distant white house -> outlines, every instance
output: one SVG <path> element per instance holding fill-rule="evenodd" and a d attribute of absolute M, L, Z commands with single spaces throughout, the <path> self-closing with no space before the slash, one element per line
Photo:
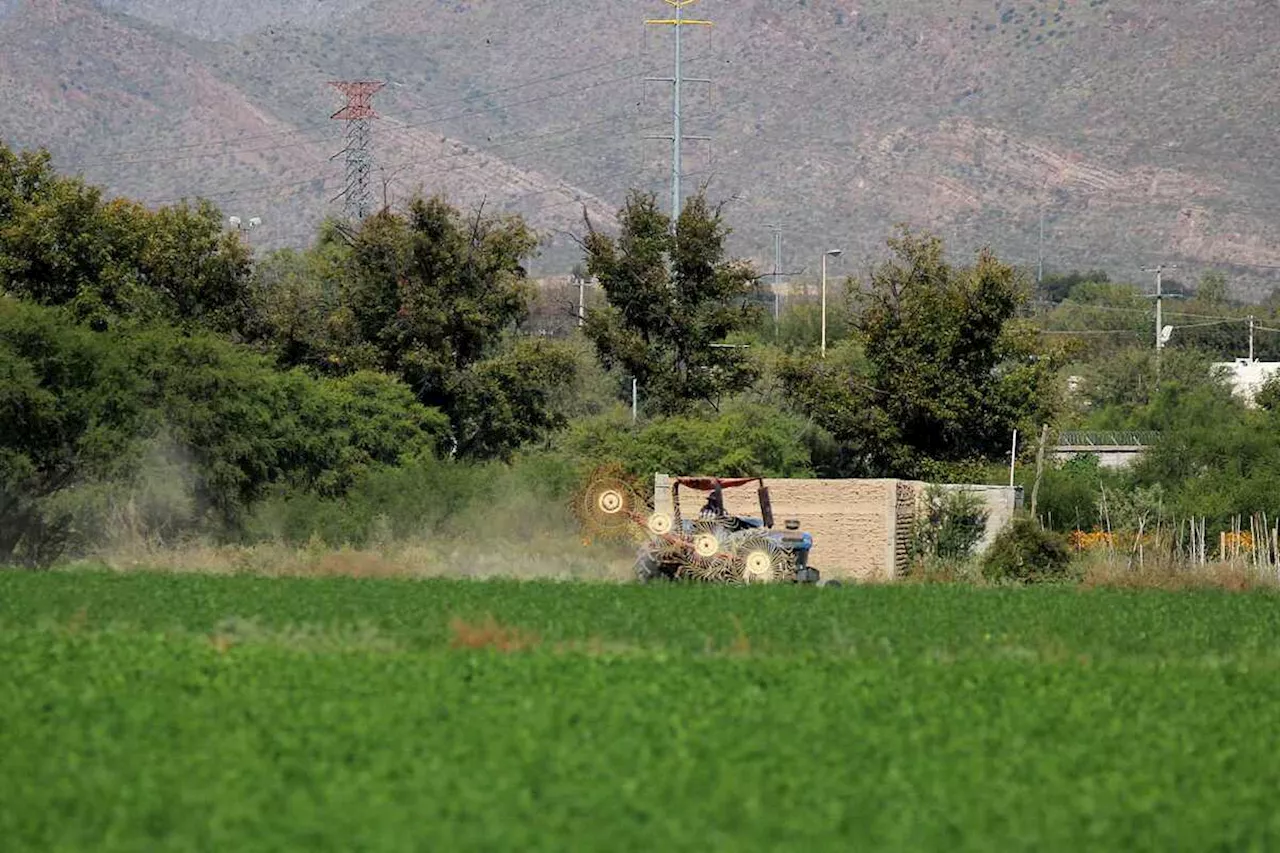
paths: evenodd
<path fill-rule="evenodd" d="M 1267 380 L 1280 371 L 1280 362 L 1262 362 L 1245 358 L 1241 358 L 1231 362 L 1213 364 L 1214 371 L 1222 370 L 1228 378 L 1234 394 L 1242 398 L 1248 406 L 1255 407 L 1254 398 Z"/>

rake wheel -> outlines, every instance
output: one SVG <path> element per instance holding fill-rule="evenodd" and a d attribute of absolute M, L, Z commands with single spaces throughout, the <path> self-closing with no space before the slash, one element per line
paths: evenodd
<path fill-rule="evenodd" d="M 647 510 L 633 486 L 624 479 L 614 476 L 599 476 L 592 479 L 582 493 L 576 509 L 583 526 L 594 534 L 602 536 L 616 536 L 635 533 Z"/>
<path fill-rule="evenodd" d="M 707 581 L 727 581 L 733 573 L 732 554 L 729 548 L 729 534 L 722 525 L 712 521 L 699 520 L 694 522 L 692 531 L 678 555 L 681 566 L 681 574 L 690 578 Z"/>
<path fill-rule="evenodd" d="M 793 556 L 782 548 L 771 538 L 759 533 L 748 533 L 734 543 L 733 554 L 733 564 L 734 572 L 740 582 L 749 584 L 782 582 L 793 578 L 795 569 Z"/>

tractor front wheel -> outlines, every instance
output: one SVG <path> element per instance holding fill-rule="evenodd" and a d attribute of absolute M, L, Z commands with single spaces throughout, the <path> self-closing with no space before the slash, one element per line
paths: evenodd
<path fill-rule="evenodd" d="M 804 584 L 820 584 L 820 574 L 818 570 L 808 567 L 798 569 L 795 573 L 795 579 L 797 583 Z"/>
<path fill-rule="evenodd" d="M 634 569 L 638 583 L 647 583 L 672 579 L 672 575 L 653 550 L 647 548 L 641 550 L 637 557 Z"/>

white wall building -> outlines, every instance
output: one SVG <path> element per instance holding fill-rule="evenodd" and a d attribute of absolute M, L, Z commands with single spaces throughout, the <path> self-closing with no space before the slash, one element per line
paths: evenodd
<path fill-rule="evenodd" d="M 1254 397 L 1268 379 L 1280 371 L 1280 362 L 1262 362 L 1245 358 L 1241 358 L 1231 362 L 1213 364 L 1213 369 L 1224 371 L 1235 394 L 1241 397 L 1247 405 L 1254 406 Z"/>

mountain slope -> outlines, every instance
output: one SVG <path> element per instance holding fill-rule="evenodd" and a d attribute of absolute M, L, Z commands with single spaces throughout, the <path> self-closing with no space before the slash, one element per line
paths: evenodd
<path fill-rule="evenodd" d="M 1014 261 L 1036 260 L 1042 211 L 1048 267 L 1105 267 L 1127 278 L 1154 261 L 1180 263 L 1185 279 L 1212 265 L 1230 270 L 1236 290 L 1260 295 L 1276 284 L 1280 255 L 1280 165 L 1270 155 L 1270 118 L 1280 110 L 1280 20 L 1273 0 L 1157 2 L 1153 0 L 704 0 L 694 9 L 717 26 L 688 30 L 686 74 L 715 81 L 687 89 L 686 132 L 713 140 L 686 144 L 687 184 L 710 180 L 712 195 L 728 198 L 736 251 L 761 256 L 770 242 L 768 223 L 783 224 L 787 270 L 813 270 L 823 249 L 839 244 L 855 257 L 875 253 L 895 221 L 935 228 L 962 250 L 987 242 Z M 260 198 L 265 218 L 312 221 L 341 186 L 340 165 L 326 159 L 341 147 L 340 129 L 326 118 L 340 103 L 325 81 L 368 76 L 393 82 L 378 98 L 377 155 L 401 188 L 416 183 L 527 212 L 547 231 L 572 230 L 581 215 L 575 197 L 586 197 L 594 218 L 605 218 L 631 185 L 666 193 L 668 143 L 643 137 L 669 133 L 669 86 L 642 79 L 670 75 L 670 28 L 644 33 L 642 19 L 669 11 L 662 3 L 434 0 L 227 0 L 212 7 L 185 0 L 100 0 L 103 28 L 67 28 L 49 19 L 49 10 L 89 7 L 40 0 L 0 23 L 0 46 L 50 43 L 67 64 L 75 53 L 102 58 L 76 78 L 92 122 L 48 90 L 27 104 L 30 136 L 41 132 L 69 162 L 100 160 L 86 174 L 148 196 L 185 190 L 214 196 L 223 187 L 323 182 L 315 191 L 231 195 L 246 205 Z M 58 81 L 65 65 L 0 58 L 0 90 L 11 96 L 30 80 Z M 121 101 L 179 163 L 100 154 L 127 148 L 138 135 L 118 119 Z M 148 86 L 105 60 L 126 52 L 164 84 Z M 24 36 L 11 41 L 15 20 L 26 16 Z M 32 8 L 44 8 L 44 25 L 30 23 Z M 572 259 L 568 250 L 551 253 L 560 266 Z"/>
<path fill-rule="evenodd" d="M 344 186 L 343 165 L 330 159 L 342 146 L 340 122 L 302 128 L 280 116 L 204 63 L 205 59 L 160 31 L 102 12 L 85 3 L 41 1 L 15 10 L 0 29 L 0 87 L 24 122 L 5 135 L 5 142 L 22 146 L 49 145 L 62 167 L 76 169 L 116 193 L 167 204 L 196 194 L 213 199 L 229 214 L 263 217 L 264 226 L 253 238 L 264 245 L 305 244 L 322 217 L 340 209 L 332 200 Z M 388 127 L 379 149 L 400 166 L 386 175 L 386 197 L 403 198 L 420 186 L 447 194 L 463 205 L 525 212 L 536 226 L 550 234 L 575 228 L 584 205 L 597 217 L 609 216 L 612 208 L 582 190 L 532 170 L 522 170 L 426 127 Z M 333 111 L 336 93 L 330 92 L 328 110 Z M 379 174 L 377 194 L 383 198 L 384 186 Z"/>

